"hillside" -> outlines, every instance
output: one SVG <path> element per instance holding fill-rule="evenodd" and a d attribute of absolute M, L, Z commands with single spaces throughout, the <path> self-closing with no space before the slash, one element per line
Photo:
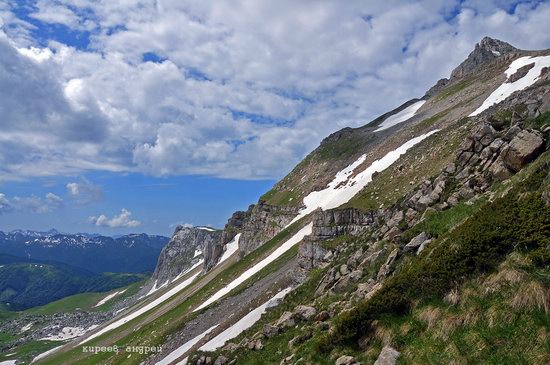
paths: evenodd
<path fill-rule="evenodd" d="M 7 306 L 13 311 L 18 311 L 48 303 L 74 294 L 88 292 L 103 292 L 128 285 L 134 282 L 142 280 L 143 276 L 132 274 L 124 274 L 106 273 L 98 274 L 64 264 L 50 261 L 45 262 L 25 259 L 0 254 L 0 303 Z"/>
<path fill-rule="evenodd" d="M 488 364 L 548 364 L 550 285 L 548 278 L 550 235 L 550 51 L 524 51 L 498 40 L 485 37 L 447 79 L 441 79 L 422 97 L 407 102 L 362 127 L 335 132 L 245 212 L 235 212 L 219 236 L 210 237 L 202 266 L 191 266 L 190 255 L 205 239 L 180 248 L 187 267 L 165 285 L 100 325 L 61 345 L 36 341 L 43 351 L 56 348 L 37 359 L 39 364 L 337 364 Z M 169 267 L 181 258 L 177 255 L 164 255 L 158 266 Z M 119 351 L 106 350 L 119 344 Z M 101 350 L 89 352 L 90 345 Z M 17 351 L 16 345 L 5 350 Z M 149 350 L 138 350 L 146 344 Z"/>

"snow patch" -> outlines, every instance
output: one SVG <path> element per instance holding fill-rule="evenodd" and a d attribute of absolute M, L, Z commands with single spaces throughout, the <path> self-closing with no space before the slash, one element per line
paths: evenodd
<path fill-rule="evenodd" d="M 97 303 L 94 307 L 98 307 L 104 304 L 116 296 L 125 292 L 128 289 L 123 289 L 125 290 L 115 292 L 106 296 L 98 302 Z"/>
<path fill-rule="evenodd" d="M 29 323 L 20 329 L 21 334 L 22 333 L 27 331 L 30 330 L 33 324 L 31 321 L 30 323 Z"/>
<path fill-rule="evenodd" d="M 491 51 L 493 55 L 497 56 L 497 57 L 501 55 L 502 54 L 498 51 L 493 50 Z"/>
<path fill-rule="evenodd" d="M 81 342 L 80 345 L 95 338 L 111 330 L 115 329 L 145 313 L 154 308 L 178 293 L 184 289 L 191 284 L 196 277 L 201 273 L 198 272 L 172 288 L 158 298 L 144 306 L 106 326 L 99 331 L 93 334 Z"/>
<path fill-rule="evenodd" d="M 2 361 L 1 360 L 0 365 L 15 365 L 17 360 L 8 360 L 4 361 Z"/>
<path fill-rule="evenodd" d="M 36 356 L 31 362 L 31 364 L 43 358 L 60 349 L 64 345 L 60 345 L 49 350 Z"/>
<path fill-rule="evenodd" d="M 166 365 L 170 364 L 188 351 L 197 343 L 219 325 L 216 325 L 209 328 L 209 329 L 190 340 L 172 352 L 166 357 L 160 361 L 155 364 L 157 365 Z M 182 361 L 185 365 L 187 362 L 187 358 Z"/>
<path fill-rule="evenodd" d="M 269 300 L 253 310 L 246 315 L 234 324 L 212 339 L 199 349 L 201 351 L 214 351 L 223 346 L 228 341 L 236 337 L 244 331 L 254 325 L 258 321 L 268 308 L 273 306 L 280 299 L 285 297 L 293 288 L 286 288 L 277 294 Z"/>
<path fill-rule="evenodd" d="M 421 100 L 411 105 L 399 112 L 395 114 L 390 116 L 384 120 L 374 132 L 378 132 L 389 128 L 393 126 L 408 120 L 414 116 L 418 110 L 426 101 L 425 100 Z"/>
<path fill-rule="evenodd" d="M 194 312 L 198 311 L 217 301 L 231 291 L 274 261 L 302 240 L 307 235 L 311 234 L 312 230 L 312 223 L 309 223 L 281 245 L 268 256 L 255 265 L 244 272 L 226 286 L 221 289 L 195 309 Z"/>
<path fill-rule="evenodd" d="M 354 176 L 355 171 L 366 159 L 366 155 L 363 155 L 354 162 L 336 174 L 334 179 L 328 185 L 324 190 L 311 192 L 302 200 L 305 206 L 293 220 L 289 225 L 297 221 L 320 207 L 323 210 L 336 208 L 346 203 L 372 181 L 372 177 L 375 172 L 381 172 L 393 164 L 399 157 L 407 152 L 412 147 L 439 130 L 435 130 L 430 132 L 409 140 L 398 148 L 388 153 L 380 159 L 375 161 L 367 168 Z"/>
<path fill-rule="evenodd" d="M 499 103 L 507 98 L 514 92 L 525 89 L 536 82 L 540 76 L 541 70 L 545 67 L 550 67 L 550 56 L 546 56 L 534 57 L 528 56 L 526 57 L 522 57 L 512 62 L 505 72 L 507 79 L 514 74 L 522 67 L 534 63 L 534 67 L 530 69 L 525 76 L 511 83 L 506 82 L 501 85 L 485 100 L 481 106 L 468 116 L 476 116 L 493 105 Z"/>
<path fill-rule="evenodd" d="M 216 230 L 210 227 L 202 226 L 200 227 L 195 227 L 198 229 L 205 230 L 211 232 L 215 231 Z"/>
<path fill-rule="evenodd" d="M 241 234 L 242 233 L 238 233 L 230 242 L 225 245 L 225 250 L 223 254 L 216 265 L 219 265 L 230 257 L 236 252 L 238 251 L 239 245 L 239 241 Z"/>
<path fill-rule="evenodd" d="M 60 333 L 42 338 L 39 340 L 59 341 L 63 341 L 79 337 L 83 335 L 87 332 L 92 330 L 98 327 L 98 325 L 93 325 L 86 329 L 79 327 L 63 327 Z"/>

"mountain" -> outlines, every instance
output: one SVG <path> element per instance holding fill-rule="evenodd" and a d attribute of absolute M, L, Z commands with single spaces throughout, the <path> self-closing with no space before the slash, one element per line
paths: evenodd
<path fill-rule="evenodd" d="M 97 273 L 106 272 L 129 273 L 152 272 L 155 267 L 156 261 L 161 250 L 168 241 L 169 237 L 143 234 L 130 234 L 115 238 L 98 235 L 82 234 L 67 234 L 52 230 L 45 232 L 41 232 L 22 230 L 16 230 L 5 233 L 0 231 L 0 253 L 38 260 L 52 260 L 81 268 Z"/>
<path fill-rule="evenodd" d="M 32 307 L 45 304 L 70 295 L 86 292 L 102 292 L 124 286 L 143 279 L 143 276 L 132 274 L 98 274 L 79 268 L 64 264 L 51 261 L 40 261 L 25 259 L 4 254 L 0 254 L 0 303 L 9 307 L 10 310 L 22 310 Z"/>
<path fill-rule="evenodd" d="M 433 364 L 450 363 L 479 364 L 548 363 L 548 314 L 550 310 L 550 287 L 547 279 L 550 260 L 550 50 L 524 51 L 496 39 L 484 38 L 448 78 L 440 80 L 422 96 L 408 101 L 359 128 L 346 128 L 330 135 L 296 167 L 246 211 L 233 213 L 221 233 L 198 240 L 198 231 L 175 230 L 173 256 L 168 247 L 159 260 L 157 272 L 170 272 L 171 281 L 106 323 L 44 356 L 38 363 L 49 364 L 109 363 L 114 364 L 340 364 Z M 82 352 L 82 346 L 99 343 L 103 346 L 118 344 L 146 344 L 156 349 L 147 352 Z M 203 268 L 187 271 L 197 261 L 189 258 L 203 244 Z M 16 347 L 12 341 L 3 347 L 10 351 Z"/>
<path fill-rule="evenodd" d="M 178 225 L 173 235 L 170 240 L 162 250 L 159 256 L 156 268 L 148 283 L 142 289 L 142 293 L 148 293 L 168 284 L 189 271 L 200 266 L 204 261 L 204 256 L 207 255 L 211 256 L 215 246 L 217 246 L 221 237 L 221 231 L 208 227 L 191 227 Z"/>

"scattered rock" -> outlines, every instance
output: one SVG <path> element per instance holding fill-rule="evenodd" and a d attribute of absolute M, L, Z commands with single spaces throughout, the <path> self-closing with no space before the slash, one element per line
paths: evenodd
<path fill-rule="evenodd" d="M 214 363 L 214 365 L 225 365 L 229 363 L 229 359 L 222 355 L 220 355 L 216 360 Z"/>
<path fill-rule="evenodd" d="M 285 311 L 277 321 L 275 325 L 276 326 L 282 328 L 292 327 L 296 324 L 293 313 L 286 311 Z"/>
<path fill-rule="evenodd" d="M 405 245 L 404 250 L 406 252 L 411 251 L 415 251 L 422 243 L 428 239 L 428 235 L 424 232 L 423 232 L 411 239 L 410 242 Z"/>
<path fill-rule="evenodd" d="M 316 309 L 310 306 L 302 305 L 298 305 L 294 310 L 294 317 L 303 320 L 308 321 L 314 317 L 317 313 Z"/>
<path fill-rule="evenodd" d="M 328 311 L 321 311 L 316 315 L 314 320 L 317 322 L 322 322 L 326 321 L 331 318 L 331 317 Z"/>
<path fill-rule="evenodd" d="M 400 355 L 400 352 L 389 346 L 384 346 L 378 358 L 374 364 L 375 365 L 395 365 L 397 360 Z"/>
<path fill-rule="evenodd" d="M 344 356 L 339 357 L 336 361 L 335 365 L 354 365 L 358 364 L 355 358 L 351 356 L 344 355 Z"/>
<path fill-rule="evenodd" d="M 280 328 L 276 326 L 274 326 L 270 324 L 266 324 L 263 328 L 263 334 L 268 338 L 270 338 L 280 333 Z"/>

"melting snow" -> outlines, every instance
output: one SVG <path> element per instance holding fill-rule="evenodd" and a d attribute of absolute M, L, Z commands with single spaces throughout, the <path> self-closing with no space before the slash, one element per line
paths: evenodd
<path fill-rule="evenodd" d="M 40 340 L 61 341 L 71 339 L 82 336 L 87 332 L 95 329 L 99 325 L 93 325 L 86 329 L 79 327 L 63 327 L 61 331 L 57 334 L 48 336 L 40 339 Z"/>
<path fill-rule="evenodd" d="M 192 347 L 208 334 L 219 325 L 215 325 L 210 328 L 204 332 L 200 334 L 194 338 L 188 341 L 184 344 L 172 352 L 166 357 L 160 361 L 155 364 L 157 365 L 167 365 L 171 363 L 191 349 Z M 187 362 L 187 358 L 183 360 L 186 365 Z"/>
<path fill-rule="evenodd" d="M 291 248 L 302 240 L 307 235 L 311 234 L 312 230 L 312 223 L 310 223 L 304 227 L 280 246 L 268 256 L 258 263 L 244 272 L 238 277 L 220 290 L 194 310 L 195 311 L 201 310 L 224 296 L 258 272 L 282 255 Z"/>
<path fill-rule="evenodd" d="M 210 227 L 200 226 L 202 227 L 197 227 L 197 229 L 205 230 L 211 232 L 215 231 L 216 230 Z"/>
<path fill-rule="evenodd" d="M 505 82 L 496 89 L 483 103 L 480 107 L 473 112 L 470 116 L 476 116 L 493 105 L 503 101 L 516 91 L 522 90 L 535 83 L 539 78 L 542 68 L 546 67 L 550 67 L 550 56 L 546 56 L 534 57 L 528 56 L 526 57 L 522 57 L 512 62 L 509 67 L 505 72 L 507 77 L 508 78 L 517 72 L 519 68 L 534 63 L 534 67 L 530 69 L 526 75 L 512 83 Z"/>
<path fill-rule="evenodd" d="M 120 294 L 124 293 L 127 289 L 123 289 L 125 290 L 115 292 L 111 294 L 108 295 L 99 301 L 94 307 L 98 307 L 104 304 L 111 299 Z"/>
<path fill-rule="evenodd" d="M 393 126 L 403 122 L 413 117 L 418 110 L 425 102 L 425 100 L 421 100 L 411 105 L 399 112 L 395 114 L 390 116 L 384 120 L 374 132 L 378 132 L 389 128 Z"/>
<path fill-rule="evenodd" d="M 1 360 L 0 365 L 15 365 L 17 360 L 8 360 L 4 361 L 2 361 Z"/>
<path fill-rule="evenodd" d="M 218 265 L 219 265 L 233 255 L 238 250 L 239 246 L 239 241 L 241 234 L 242 233 L 238 233 L 230 242 L 225 245 L 225 250 L 223 254 L 217 264 Z"/>
<path fill-rule="evenodd" d="M 33 363 L 43 358 L 56 351 L 62 347 L 64 346 L 62 345 L 59 346 L 54 348 L 53 348 L 45 352 L 40 354 L 34 358 L 32 358 L 34 359 L 30 362 Z"/>
<path fill-rule="evenodd" d="M 196 249 L 194 253 L 194 257 L 192 258 L 196 258 L 198 256 L 202 255 L 202 251 L 198 249 Z"/>
<path fill-rule="evenodd" d="M 317 209 L 321 208 L 324 210 L 338 207 L 346 203 L 370 182 L 374 173 L 383 171 L 397 161 L 400 156 L 404 154 L 412 147 L 439 130 L 435 130 L 410 140 L 405 143 L 398 148 L 388 153 L 380 159 L 373 162 L 368 168 L 352 177 L 356 168 L 362 164 L 366 159 L 366 155 L 363 155 L 357 160 L 343 170 L 339 171 L 325 189 L 320 191 L 315 191 L 306 196 L 303 200 L 305 206 L 293 220 L 290 224 L 298 220 Z"/>
<path fill-rule="evenodd" d="M 178 293 L 192 283 L 192 281 L 201 273 L 198 272 L 176 286 L 169 290 L 158 298 L 144 306 L 129 314 L 119 319 L 103 328 L 99 331 L 93 334 L 80 343 L 80 344 L 84 343 L 105 333 L 111 330 L 115 329 L 145 313 L 154 308 Z"/>
<path fill-rule="evenodd" d="M 204 345 L 198 350 L 203 351 L 214 351 L 223 346 L 228 341 L 236 337 L 244 331 L 254 325 L 261 317 L 265 313 L 267 308 L 270 307 L 280 299 L 285 297 L 291 290 L 291 288 L 286 288 L 277 294 L 272 298 L 250 312 L 233 325 L 222 332 Z"/>
<path fill-rule="evenodd" d="M 28 331 L 30 328 L 31 330 L 31 328 L 33 324 L 31 321 L 30 323 L 29 323 L 23 327 L 22 327 L 20 331 L 21 333 L 24 332 Z"/>

